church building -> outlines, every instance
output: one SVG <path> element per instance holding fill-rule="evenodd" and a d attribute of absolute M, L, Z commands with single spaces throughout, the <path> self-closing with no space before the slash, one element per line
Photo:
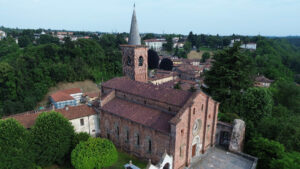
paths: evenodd
<path fill-rule="evenodd" d="M 174 89 L 152 84 L 148 80 L 148 48 L 141 44 L 141 39 L 138 30 L 136 14 L 134 9 L 132 17 L 129 41 L 127 45 L 121 45 L 122 53 L 123 77 L 116 77 L 101 84 L 101 91 L 100 104 L 96 109 L 100 118 L 100 135 L 113 141 L 116 146 L 140 158 L 151 159 L 152 163 L 158 163 L 165 152 L 173 157 L 173 164 L 167 164 L 164 168 L 171 166 L 175 169 L 180 169 L 186 167 L 193 161 L 198 159 L 212 147 L 215 145 L 215 137 L 219 104 L 202 91 L 197 91 L 193 92 Z"/>

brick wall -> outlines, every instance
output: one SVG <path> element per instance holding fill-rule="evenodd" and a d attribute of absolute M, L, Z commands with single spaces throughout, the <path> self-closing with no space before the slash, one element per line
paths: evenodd
<path fill-rule="evenodd" d="M 149 128 L 119 117 L 106 112 L 100 111 L 100 123 L 101 137 L 108 138 L 113 141 L 116 146 L 140 158 L 149 159 L 155 163 L 159 162 L 159 161 L 163 154 L 165 150 L 169 153 L 170 151 L 170 135 L 168 134 L 159 132 Z M 151 152 L 149 152 L 149 140 L 151 140 Z M 139 135 L 139 146 L 137 143 L 137 135 Z M 127 130 L 129 135 L 127 136 Z M 129 138 L 129 140 L 126 139 Z"/>

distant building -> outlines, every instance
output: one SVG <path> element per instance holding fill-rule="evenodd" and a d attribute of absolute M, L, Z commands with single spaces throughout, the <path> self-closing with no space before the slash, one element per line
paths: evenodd
<path fill-rule="evenodd" d="M 0 30 L 0 40 L 4 39 L 4 37 L 5 39 L 7 35 L 6 34 L 4 31 Z"/>
<path fill-rule="evenodd" d="M 252 50 L 256 50 L 256 45 L 257 47 L 256 43 L 249 43 L 245 44 L 241 44 L 240 47 L 240 48 L 245 49 Z M 235 45 L 233 44 L 237 42 L 241 42 L 241 40 L 240 39 L 235 39 L 231 40 L 231 42 L 229 46 L 229 47 L 233 47 Z"/>
<path fill-rule="evenodd" d="M 197 66 L 194 66 L 190 64 L 183 64 L 181 65 L 176 68 L 176 72 L 178 73 L 178 77 L 183 80 L 195 80 L 200 78 L 201 69 Z"/>
<path fill-rule="evenodd" d="M 163 44 L 167 43 L 165 39 L 146 39 L 148 40 L 144 40 L 146 46 L 150 48 L 151 49 L 155 50 L 156 51 L 161 51 L 163 47 Z"/>
<path fill-rule="evenodd" d="M 88 133 L 92 136 L 98 136 L 100 132 L 99 127 L 99 117 L 96 112 L 93 108 L 86 105 L 78 105 L 80 106 L 67 107 L 59 109 L 53 109 L 43 110 L 36 112 L 34 111 L 17 114 L 5 117 L 4 118 L 4 119 L 9 118 L 13 118 L 20 122 L 25 128 L 30 129 L 34 124 L 36 119 L 42 112 L 51 111 L 55 111 L 60 113 L 71 122 L 74 127 L 75 132 L 84 132 Z"/>
<path fill-rule="evenodd" d="M 244 49 L 255 50 L 256 50 L 256 45 L 257 47 L 256 43 L 248 43 L 246 44 L 242 44 L 240 47 Z"/>
<path fill-rule="evenodd" d="M 260 76 L 259 76 L 255 78 L 255 86 L 260 87 L 268 87 L 272 84 L 270 83 L 273 83 L 273 80 L 271 80 L 262 75 Z"/>
<path fill-rule="evenodd" d="M 155 70 L 151 72 L 150 71 L 149 79 L 147 80 L 153 84 L 158 85 L 177 79 L 177 74 L 176 72 L 168 71 L 157 69 Z"/>
<path fill-rule="evenodd" d="M 74 106 L 78 105 L 83 94 L 81 90 L 82 89 L 76 88 L 71 88 L 73 89 L 62 90 L 54 93 L 50 95 L 50 98 L 49 98 L 51 102 L 57 109 L 64 108 L 66 106 Z"/>

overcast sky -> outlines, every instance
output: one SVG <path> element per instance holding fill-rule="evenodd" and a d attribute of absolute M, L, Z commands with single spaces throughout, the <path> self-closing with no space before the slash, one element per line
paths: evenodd
<path fill-rule="evenodd" d="M 188 34 L 191 30 L 195 33 L 230 35 L 234 33 L 244 35 L 273 35 L 277 36 L 296 35 L 300 35 L 300 0 L 134 0 L 34 0 L 0 0 L 0 26 L 24 28 L 44 28 L 86 31 L 115 32 L 129 32 L 131 16 L 134 2 L 136 3 L 137 18 L 140 32 L 167 33 L 175 33 Z"/>

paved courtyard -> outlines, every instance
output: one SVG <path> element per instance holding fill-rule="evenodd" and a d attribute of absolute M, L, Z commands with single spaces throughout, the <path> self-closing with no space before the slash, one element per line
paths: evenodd
<path fill-rule="evenodd" d="M 218 148 L 214 148 L 214 149 L 199 161 L 198 161 L 191 165 L 192 166 L 188 169 L 251 169 L 253 162 L 253 161 L 233 153 L 231 153 L 222 149 Z"/>

